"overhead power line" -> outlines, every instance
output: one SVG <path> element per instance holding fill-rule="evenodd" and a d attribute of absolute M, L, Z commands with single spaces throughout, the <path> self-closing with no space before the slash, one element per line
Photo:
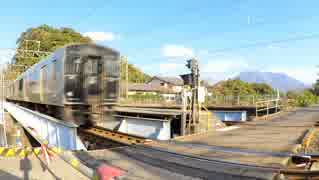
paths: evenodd
<path fill-rule="evenodd" d="M 297 36 L 285 39 L 281 39 L 275 40 L 266 41 L 256 42 L 239 46 L 235 47 L 231 47 L 218 49 L 212 50 L 208 50 L 208 53 L 212 55 L 213 54 L 219 54 L 217 53 L 232 51 L 239 50 L 243 49 L 261 47 L 276 44 L 286 43 L 299 41 L 315 39 L 319 39 L 319 34 L 311 34 L 309 35 Z"/>
<path fill-rule="evenodd" d="M 81 24 L 94 15 L 98 10 L 103 8 L 113 0 L 107 0 L 109 1 L 103 0 L 104 1 L 100 3 L 102 3 L 104 4 L 100 4 L 100 5 L 89 9 L 89 10 L 85 17 L 81 17 L 81 19 L 77 22 L 72 25 L 75 26 Z M 99 3 L 95 3 L 93 4 L 97 4 Z M 107 3 L 103 3 L 105 2 L 107 2 Z"/>
<path fill-rule="evenodd" d="M 207 51 L 207 55 L 210 56 L 214 56 L 219 54 L 220 53 L 228 52 L 233 51 L 244 49 L 255 48 L 272 45 L 285 43 L 302 41 L 304 40 L 319 39 L 319 34 L 309 34 L 307 35 L 297 36 L 284 39 L 278 39 L 266 41 L 254 42 L 233 47 L 229 47 L 217 49 L 208 49 Z M 166 60 L 171 60 L 172 63 L 177 62 L 177 60 L 188 58 L 193 58 L 188 56 L 182 57 L 171 57 L 157 56 L 153 56 L 151 57 L 147 57 L 148 61 L 151 62 L 155 62 L 159 60 L 168 59 Z M 128 56 L 134 59 L 138 59 L 140 55 L 145 55 L 145 53 L 140 53 L 142 54 L 132 54 Z M 144 48 L 143 50 L 140 50 L 140 52 L 146 52 Z M 196 57 L 196 52 L 195 55 Z M 197 56 L 199 55 L 198 53 Z"/>

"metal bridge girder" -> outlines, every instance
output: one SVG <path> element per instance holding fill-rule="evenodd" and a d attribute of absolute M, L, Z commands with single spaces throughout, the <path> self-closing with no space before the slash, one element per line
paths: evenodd
<path fill-rule="evenodd" d="M 77 135 L 77 125 L 67 122 L 60 120 L 54 118 L 28 109 L 14 104 L 13 103 L 5 102 L 4 104 L 4 108 L 22 125 L 25 129 L 30 130 L 30 129 L 35 133 L 29 133 L 36 138 L 37 135 L 42 139 L 47 141 L 49 146 L 54 147 L 58 147 L 67 150 L 76 150 L 85 149 L 83 144 Z"/>

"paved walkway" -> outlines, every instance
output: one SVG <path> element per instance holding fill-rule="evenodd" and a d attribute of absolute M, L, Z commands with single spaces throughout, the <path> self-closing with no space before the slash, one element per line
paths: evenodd
<path fill-rule="evenodd" d="M 93 168 L 98 166 L 101 162 L 119 168 L 125 172 L 124 179 L 134 180 L 138 180 L 142 179 L 147 180 L 183 180 L 206 179 L 217 179 L 240 180 L 245 179 L 249 180 L 258 179 L 273 179 L 277 173 L 255 169 L 251 169 L 247 167 L 241 167 L 212 162 L 202 161 L 198 159 L 191 159 L 187 157 L 177 155 L 173 153 L 169 153 L 152 149 L 140 147 L 141 146 L 131 147 L 127 146 L 118 148 L 85 152 L 75 152 L 75 155 L 79 157 L 86 165 Z"/>
<path fill-rule="evenodd" d="M 294 153 L 299 145 L 299 148 L 303 138 L 307 132 L 319 119 L 319 108 L 317 105 L 316 107 L 304 108 L 291 112 L 285 112 L 281 115 L 271 120 L 258 120 L 242 125 L 237 129 L 233 129 L 228 131 L 215 131 L 203 134 L 190 136 L 180 139 L 175 142 L 167 143 L 159 143 L 151 144 L 151 146 L 162 148 L 174 151 L 198 155 L 207 157 L 233 161 L 252 164 L 279 166 L 286 166 L 289 159 L 280 155 L 270 155 L 270 153 Z"/>
<path fill-rule="evenodd" d="M 16 180 L 20 179 L 29 180 L 58 180 L 62 179 L 69 180 L 75 179 L 78 180 L 82 180 L 89 179 L 74 169 L 69 165 L 62 160 L 63 159 L 56 158 L 50 163 L 49 168 L 43 163 L 43 159 L 41 156 L 41 160 L 36 156 L 33 155 L 26 158 L 8 157 L 7 158 L 3 157 L 0 158 L 0 179 L 12 180 Z"/>

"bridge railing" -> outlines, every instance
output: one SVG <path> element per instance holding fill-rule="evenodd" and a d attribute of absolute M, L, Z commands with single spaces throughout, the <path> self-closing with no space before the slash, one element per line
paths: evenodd
<path fill-rule="evenodd" d="M 280 98 L 276 98 L 276 99 L 265 100 L 256 102 L 255 107 L 256 105 L 256 117 L 259 117 L 261 115 L 266 115 L 266 118 L 269 114 L 276 113 L 281 109 L 283 105 L 282 104 L 282 100 Z"/>
<path fill-rule="evenodd" d="M 279 98 L 275 95 L 251 95 L 233 96 L 229 96 L 215 95 L 213 96 L 207 96 L 204 105 L 208 106 L 212 105 L 233 106 L 255 106 L 257 102 L 272 100 Z M 182 105 L 182 101 L 180 95 L 178 95 L 167 97 L 162 96 L 158 95 L 132 95 L 134 96 L 129 96 L 126 98 L 121 98 L 120 103 L 124 105 L 126 104 L 129 105 L 149 105 L 170 106 L 180 106 Z"/>
<path fill-rule="evenodd" d="M 152 105 L 157 106 L 155 105 L 164 106 L 178 106 L 182 105 L 182 102 L 180 96 L 176 95 L 178 96 L 167 98 L 160 96 L 129 96 L 126 98 L 121 98 L 120 100 L 120 104 L 124 105 L 128 104 L 129 105 Z"/>
<path fill-rule="evenodd" d="M 229 95 L 229 96 L 218 95 L 215 95 L 211 96 L 207 96 L 205 104 L 208 105 L 214 105 L 241 106 L 255 105 L 257 102 L 270 100 L 277 99 L 276 95 L 249 95 L 233 96 Z"/>

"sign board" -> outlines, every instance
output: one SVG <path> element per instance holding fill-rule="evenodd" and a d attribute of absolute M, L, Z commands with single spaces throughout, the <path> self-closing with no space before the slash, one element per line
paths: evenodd
<path fill-rule="evenodd" d="M 192 74 L 183 74 L 185 75 L 181 75 L 179 76 L 183 79 L 184 85 L 192 85 L 193 81 L 192 83 L 193 79 L 192 81 Z"/>

